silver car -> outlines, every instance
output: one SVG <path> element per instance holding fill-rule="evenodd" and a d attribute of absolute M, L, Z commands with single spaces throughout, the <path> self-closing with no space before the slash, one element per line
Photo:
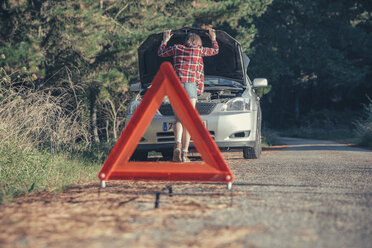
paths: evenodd
<path fill-rule="evenodd" d="M 233 38 L 223 31 L 216 30 L 217 39 L 219 46 L 219 55 L 204 58 L 204 66 L 205 80 L 204 93 L 198 97 L 196 108 L 205 125 L 216 143 L 221 150 L 236 148 L 241 148 L 245 159 L 255 159 L 260 157 L 261 151 L 261 111 L 259 99 L 254 89 L 268 86 L 267 80 L 263 78 L 257 78 L 251 81 L 247 74 L 247 68 L 250 60 L 242 51 L 240 44 Z M 173 126 L 175 122 L 174 112 L 167 98 L 165 98 L 160 108 L 142 138 L 132 158 L 134 160 L 146 160 L 149 152 L 154 151 L 161 152 L 166 159 L 171 158 L 173 152 L 174 140 Z M 141 84 L 130 88 L 139 91 L 137 95 L 128 106 L 127 120 L 129 120 L 140 102 L 162 62 L 167 61 L 172 62 L 171 58 L 162 58 L 157 55 L 157 51 L 162 39 L 162 33 L 150 35 L 138 49 Z M 188 32 L 194 32 L 200 35 L 204 46 L 212 45 L 205 30 L 190 28 L 183 28 L 178 30 L 173 30 L 173 36 L 167 44 L 183 43 Z M 192 137 L 189 149 L 193 149 Z"/>

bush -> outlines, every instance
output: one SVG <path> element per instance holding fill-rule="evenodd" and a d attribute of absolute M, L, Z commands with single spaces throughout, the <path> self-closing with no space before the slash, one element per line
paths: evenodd
<path fill-rule="evenodd" d="M 313 110 L 303 116 L 299 122 L 297 127 L 293 127 L 289 129 L 284 129 L 280 131 L 280 136 L 286 136 L 293 137 L 314 139 L 329 140 L 335 140 L 343 142 L 351 143 L 355 143 L 355 132 L 353 132 L 354 125 L 353 124 L 353 120 L 355 120 L 357 115 L 356 111 L 349 110 L 339 111 L 334 111 L 326 109 L 316 111 Z"/>
<path fill-rule="evenodd" d="M 81 111 L 70 108 L 70 101 L 63 92 L 57 96 L 53 96 L 50 90 L 36 90 L 31 79 L 27 84 L 27 88 L 23 83 L 12 83 L 3 70 L 0 79 L 0 203 L 9 201 L 13 198 L 30 192 L 46 190 L 58 190 L 69 184 L 83 182 L 94 178 L 99 168 L 97 163 L 93 161 L 93 166 L 86 166 L 87 162 L 81 159 L 81 153 L 90 148 L 88 126 Z M 79 155 L 69 156 L 78 151 Z"/>
<path fill-rule="evenodd" d="M 341 142 L 354 143 L 355 138 L 354 140 L 355 135 L 352 131 L 351 129 L 343 127 L 325 128 L 302 127 L 298 127 L 300 128 L 295 128 L 284 130 L 279 131 L 280 136 L 294 137 L 299 138 L 315 139 L 324 140 L 335 140 Z"/>
<path fill-rule="evenodd" d="M 262 133 L 262 142 L 263 146 L 271 146 L 278 145 L 278 136 L 276 132 L 272 130 L 267 128 L 263 128 Z"/>
<path fill-rule="evenodd" d="M 355 122 L 356 130 L 359 140 L 358 144 L 363 146 L 372 147 L 372 100 L 370 99 L 369 98 L 370 103 L 364 106 L 364 117 L 359 120 Z"/>
<path fill-rule="evenodd" d="M 344 129 L 353 128 L 352 120 L 355 120 L 356 116 L 356 111 L 349 110 L 337 111 L 326 109 L 320 110 L 312 110 L 302 117 L 298 124 L 302 128 L 310 128 L 328 130 L 332 130 L 336 127 L 337 128 Z"/>
<path fill-rule="evenodd" d="M 83 144 L 88 145 L 90 140 L 88 124 L 83 115 L 81 110 L 71 107 L 71 99 L 69 99 L 69 95 L 62 92 L 57 96 L 52 96 L 53 89 L 37 90 L 32 87 L 32 81 L 29 82 L 27 87 L 22 84 L 9 82 L 4 76 L 0 81 L 0 146 L 5 146 L 9 144 L 17 144 L 25 149 L 28 148 L 47 148 L 54 151 L 60 151 L 64 149 L 74 150 L 78 149 Z"/>

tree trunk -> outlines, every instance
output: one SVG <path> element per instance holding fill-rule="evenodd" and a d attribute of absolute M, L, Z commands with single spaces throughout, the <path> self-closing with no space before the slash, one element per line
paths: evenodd
<path fill-rule="evenodd" d="M 118 134 L 117 136 L 118 130 L 117 131 L 118 123 L 118 114 L 119 110 L 117 110 L 113 101 L 109 99 L 108 100 L 108 101 L 110 105 L 111 109 L 111 113 L 113 126 L 113 132 L 114 140 L 117 140 Z"/>
<path fill-rule="evenodd" d="M 117 124 L 116 126 L 117 122 L 117 119 L 116 116 L 113 124 L 114 125 L 113 130 L 114 140 L 117 140 L 118 137 L 117 132 Z"/>
<path fill-rule="evenodd" d="M 299 91 L 298 93 L 295 93 L 294 111 L 295 116 L 295 120 L 298 121 L 300 116 L 300 109 L 299 105 L 300 97 Z"/>
<path fill-rule="evenodd" d="M 98 133 L 97 120 L 97 110 L 95 105 L 94 105 L 91 110 L 92 110 L 91 115 L 91 125 L 93 136 L 94 142 L 99 143 L 100 141 Z"/>
<path fill-rule="evenodd" d="M 93 142 L 98 143 L 100 142 L 99 135 L 98 136 L 97 118 L 97 108 L 96 103 L 97 93 L 93 90 L 91 88 L 90 101 L 90 115 L 91 129 L 93 137 Z"/>
<path fill-rule="evenodd" d="M 106 141 L 108 144 L 109 140 L 109 122 L 110 121 L 106 120 Z"/>

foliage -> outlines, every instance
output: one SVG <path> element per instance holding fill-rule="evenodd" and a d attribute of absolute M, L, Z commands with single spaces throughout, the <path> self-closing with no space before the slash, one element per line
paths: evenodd
<path fill-rule="evenodd" d="M 371 69 L 372 54 L 370 48 L 372 43 L 371 28 L 371 3 L 367 1 L 357 1 L 341 0 L 328 2 L 319 0 L 314 1 L 285 0 L 273 2 L 262 16 L 254 21 L 257 31 L 253 44 L 253 58 L 251 70 L 260 77 L 268 77 L 269 81 L 273 88 L 263 101 L 264 119 L 269 122 L 271 127 L 281 128 L 295 125 L 308 113 L 326 108 L 332 111 L 341 111 L 346 108 L 360 111 L 360 103 L 366 101 L 365 92 L 372 92 L 372 87 L 370 83 L 372 78 Z"/>
<path fill-rule="evenodd" d="M 323 128 L 305 127 L 301 127 L 297 128 L 285 129 L 278 131 L 279 136 L 291 137 L 304 138 L 308 139 L 329 140 L 334 140 L 340 142 L 351 143 L 355 144 L 356 140 L 352 129 L 344 127 Z"/>
<path fill-rule="evenodd" d="M 302 127 L 307 127 L 323 129 L 341 128 L 351 129 L 353 126 L 353 119 L 355 115 L 354 111 L 348 110 L 338 111 L 327 109 L 323 109 L 318 111 L 312 110 L 305 114 L 297 124 Z"/>
<path fill-rule="evenodd" d="M 301 119 L 297 123 L 298 126 L 295 128 L 292 127 L 279 129 L 279 135 L 284 136 L 303 138 L 326 140 L 335 140 L 340 142 L 351 143 L 356 143 L 353 121 L 355 117 L 355 111 L 348 110 L 338 111 L 327 109 L 323 109 L 318 111 L 313 110 L 303 115 Z"/>
<path fill-rule="evenodd" d="M 89 131 L 81 109 L 77 109 L 71 110 L 71 102 L 69 101 L 68 94 L 60 89 L 58 90 L 60 94 L 55 96 L 51 94 L 53 90 L 49 88 L 48 90 L 38 90 L 32 87 L 34 83 L 31 79 L 27 83 L 8 81 L 9 77 L 4 70 L 0 67 L 0 146 L 4 146 L 8 144 L 14 144 L 19 142 L 21 146 L 36 148 L 48 148 L 49 150 L 58 151 L 65 148 L 72 149 L 76 149 L 84 144 L 86 147 L 89 143 Z"/>
<path fill-rule="evenodd" d="M 252 59 L 249 75 L 268 78 L 271 88 L 259 94 L 269 93 L 263 98 L 264 120 L 272 127 L 296 126 L 307 113 L 327 108 L 331 111 L 341 111 L 347 108 L 359 111 L 362 103 L 366 103 L 365 93 L 369 94 L 372 90 L 371 81 L 371 13 L 372 3 L 364 0 L 339 0 L 330 2 L 293 0 L 272 1 L 242 0 L 225 0 L 217 1 L 207 0 L 189 1 L 167 0 L 163 1 L 145 0 L 140 1 L 128 0 L 119 0 L 95 1 L 91 0 L 67 1 L 50 0 L 30 1 L 7 0 L 2 2 L 0 9 L 0 64 L 12 78 L 13 71 L 22 71 L 21 78 L 34 77 L 42 87 L 74 85 L 69 97 L 76 99 L 75 107 L 85 106 L 85 116 L 90 119 L 91 133 L 95 140 L 116 138 L 123 126 L 125 109 L 130 96 L 127 91 L 128 85 L 139 81 L 136 50 L 149 34 L 186 26 L 222 29 L 240 41 L 244 50 Z"/>
<path fill-rule="evenodd" d="M 263 128 L 262 133 L 262 145 L 263 147 L 270 146 L 279 145 L 278 138 L 278 133 L 272 130 L 267 128 Z"/>
<path fill-rule="evenodd" d="M 259 96 L 261 98 L 265 95 L 269 93 L 271 91 L 272 87 L 272 85 L 269 85 L 263 88 L 261 88 L 255 89 L 257 96 Z"/>
<path fill-rule="evenodd" d="M 356 130 L 359 140 L 359 145 L 370 147 L 372 147 L 372 101 L 370 98 L 369 100 L 369 104 L 364 105 L 364 117 L 359 120 L 355 122 Z"/>
<path fill-rule="evenodd" d="M 184 26 L 203 27 L 213 26 L 225 30 L 242 41 L 243 46 L 247 49 L 253 40 L 256 29 L 252 24 L 253 16 L 262 15 L 271 1 L 240 0 L 236 1 L 212 1 L 208 0 L 192 1 L 182 1 L 172 0 L 160 1 L 148 0 L 144 1 L 122 0 L 95 1 L 91 0 L 67 1 L 50 0 L 32 1 L 19 1 L 9 0 L 3 2 L 0 8 L 1 57 L 0 64 L 10 76 L 21 69 L 26 73 L 17 75 L 22 79 L 32 76 L 40 87 L 47 88 L 51 86 L 64 88 L 69 87 L 70 98 L 75 100 L 74 108 L 85 107 L 85 115 L 90 119 L 91 133 L 94 141 L 98 142 L 102 137 L 108 140 L 117 138 L 124 123 L 123 117 L 129 97 L 127 90 L 130 83 L 138 82 L 137 49 L 140 43 L 144 41 L 149 34 L 167 29 L 176 29 Z M 60 94 L 57 90 L 52 94 Z"/>
<path fill-rule="evenodd" d="M 71 154 L 80 153 L 90 148 L 88 128 L 79 109 L 72 111 L 68 100 L 63 92 L 56 96 L 51 95 L 51 91 L 42 90 L 29 87 L 35 83 L 31 80 L 24 82 L 14 82 L 9 80 L 9 76 L 0 68 L 1 75 L 0 80 L 0 203 L 9 201 L 14 197 L 37 191 L 48 190 L 60 190 L 66 185 L 91 180 L 96 173 L 97 163 L 93 160 L 94 166 L 85 166 L 89 163 L 67 155 Z"/>

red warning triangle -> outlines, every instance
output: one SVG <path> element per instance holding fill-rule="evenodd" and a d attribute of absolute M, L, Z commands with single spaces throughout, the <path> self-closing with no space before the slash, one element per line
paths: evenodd
<path fill-rule="evenodd" d="M 169 62 L 164 62 L 161 66 L 153 81 L 123 132 L 107 158 L 98 176 L 101 181 L 114 180 L 150 180 L 171 181 L 228 182 L 233 182 L 233 176 L 219 149 L 204 125 L 199 115 L 191 103 L 188 96 L 172 66 Z M 162 103 L 163 98 L 167 95 L 174 110 L 178 115 L 181 122 L 189 132 L 192 138 L 195 146 L 203 159 L 204 163 L 198 162 L 183 163 L 181 162 L 129 162 L 130 157 L 134 152 L 140 140 L 153 118 Z"/>

